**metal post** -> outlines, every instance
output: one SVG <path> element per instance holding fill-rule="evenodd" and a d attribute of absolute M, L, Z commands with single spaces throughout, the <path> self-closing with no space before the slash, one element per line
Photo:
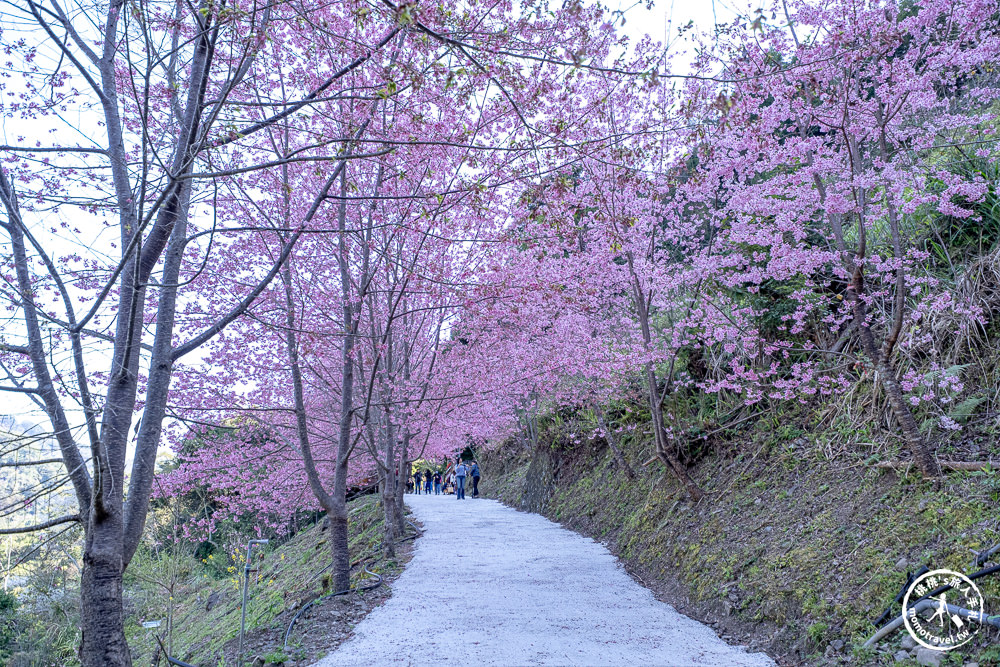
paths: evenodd
<path fill-rule="evenodd" d="M 243 655 L 243 641 L 244 637 L 248 588 L 249 574 L 251 570 L 251 551 L 254 544 L 267 544 L 269 540 L 265 539 L 259 540 L 250 540 L 247 544 L 246 563 L 245 561 L 241 611 L 241 619 L 237 659 L 237 667 L 241 667 Z"/>

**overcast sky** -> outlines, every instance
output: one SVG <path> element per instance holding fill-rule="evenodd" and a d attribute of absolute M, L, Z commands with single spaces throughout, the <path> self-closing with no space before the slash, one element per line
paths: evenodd
<path fill-rule="evenodd" d="M 646 34 L 666 44 L 676 39 L 678 29 L 690 22 L 694 23 L 695 32 L 704 33 L 711 33 L 715 24 L 727 24 L 739 15 L 748 16 L 757 8 L 765 4 L 760 0 L 656 0 L 652 8 L 647 9 L 646 2 L 631 0 L 606 0 L 611 9 L 625 10 L 626 23 L 622 29 L 635 41 Z M 685 44 L 680 42 L 673 42 L 671 51 L 684 50 Z M 681 58 L 674 66 L 679 68 L 687 59 Z"/>

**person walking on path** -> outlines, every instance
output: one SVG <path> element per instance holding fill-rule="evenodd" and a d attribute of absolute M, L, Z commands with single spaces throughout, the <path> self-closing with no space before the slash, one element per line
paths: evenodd
<path fill-rule="evenodd" d="M 413 475 L 414 480 L 415 484 L 415 492 L 417 495 L 421 494 L 421 488 L 422 474 L 418 469 Z"/>
<path fill-rule="evenodd" d="M 478 485 L 481 477 L 479 468 L 477 462 L 473 461 L 470 468 L 469 473 L 472 479 L 473 489 L 472 497 L 477 498 L 479 494 L 478 491 Z"/>
<path fill-rule="evenodd" d="M 433 480 L 434 488 L 435 495 L 440 495 L 441 491 L 441 487 L 442 477 L 440 471 L 436 471 L 433 476 Z"/>
<path fill-rule="evenodd" d="M 467 468 L 463 462 L 459 461 L 455 471 L 456 479 L 456 499 L 465 499 L 465 484 L 467 473 Z"/>
<path fill-rule="evenodd" d="M 432 488 L 432 474 L 430 470 L 426 469 L 424 474 L 425 484 L 425 490 L 426 494 L 430 495 Z"/>

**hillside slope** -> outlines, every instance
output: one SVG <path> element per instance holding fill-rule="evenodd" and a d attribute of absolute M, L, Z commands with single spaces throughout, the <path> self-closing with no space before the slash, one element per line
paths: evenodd
<path fill-rule="evenodd" d="M 259 663 L 292 665 L 309 664 L 349 637 L 355 624 L 392 593 L 388 585 L 357 594 L 326 599 L 315 604 L 297 621 L 286 651 L 282 648 L 286 630 L 294 615 L 309 601 L 330 592 L 330 550 L 325 524 L 321 522 L 281 545 L 263 552 L 262 559 L 254 559 L 258 574 L 251 574 L 246 621 L 247 633 L 244 643 L 244 665 L 259 657 Z M 138 563 L 127 574 L 126 591 L 130 608 L 128 629 L 134 664 L 149 664 L 157 646 L 152 631 L 141 627 L 142 620 L 163 619 L 157 631 L 170 646 L 171 656 L 199 666 L 235 665 L 241 614 L 241 589 L 235 565 L 220 568 L 224 575 L 217 579 L 209 573 L 215 558 L 226 559 L 226 553 L 204 558 L 203 566 L 182 570 L 171 596 L 163 587 L 162 565 L 150 562 Z M 397 577 L 409 555 L 409 548 L 400 548 L 398 560 L 380 560 L 383 514 L 376 496 L 369 495 L 351 503 L 349 530 L 353 569 L 352 586 L 364 586 L 375 581 L 360 567 L 364 563 L 388 583 Z M 166 631 L 170 617 L 174 621 L 172 638 Z M 242 552 L 228 562 L 242 563 Z"/>
<path fill-rule="evenodd" d="M 709 495 L 693 506 L 658 461 L 643 466 L 651 446 L 640 437 L 619 442 L 637 478 L 629 480 L 602 438 L 580 439 L 567 424 L 544 431 L 534 450 L 512 443 L 483 456 L 483 492 L 516 508 L 537 512 L 607 544 L 626 563 L 630 573 L 680 610 L 755 650 L 764 650 L 784 664 L 895 664 L 903 633 L 897 632 L 873 651 L 858 648 L 875 629 L 869 620 L 877 618 L 895 596 L 909 571 L 926 565 L 969 572 L 973 553 L 1000 541 L 997 502 L 1000 497 L 1000 472 L 950 473 L 939 488 L 915 475 L 872 467 L 863 453 L 838 452 L 832 459 L 815 434 L 765 418 L 745 423 L 727 446 L 717 446 L 693 467 L 693 475 Z M 996 633 L 983 630 L 963 654 L 948 655 L 945 664 L 960 664 L 975 657 L 981 667 L 1000 664 Z M 989 611 L 1000 609 L 1000 576 L 979 581 Z"/>

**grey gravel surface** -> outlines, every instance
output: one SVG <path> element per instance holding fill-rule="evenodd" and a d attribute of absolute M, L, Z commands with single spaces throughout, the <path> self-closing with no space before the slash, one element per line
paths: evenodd
<path fill-rule="evenodd" d="M 633 665 L 757 667 L 776 664 L 765 655 L 726 644 L 707 626 L 681 615 L 630 578 L 612 554 L 602 545 L 563 528 L 539 515 L 518 512 L 492 500 L 474 499 L 456 500 L 454 496 L 408 495 L 407 503 L 424 526 L 424 535 L 417 540 L 414 556 L 394 586 L 388 603 L 374 610 L 357 626 L 353 637 L 315 665 L 322 667 L 354 665 Z"/>

